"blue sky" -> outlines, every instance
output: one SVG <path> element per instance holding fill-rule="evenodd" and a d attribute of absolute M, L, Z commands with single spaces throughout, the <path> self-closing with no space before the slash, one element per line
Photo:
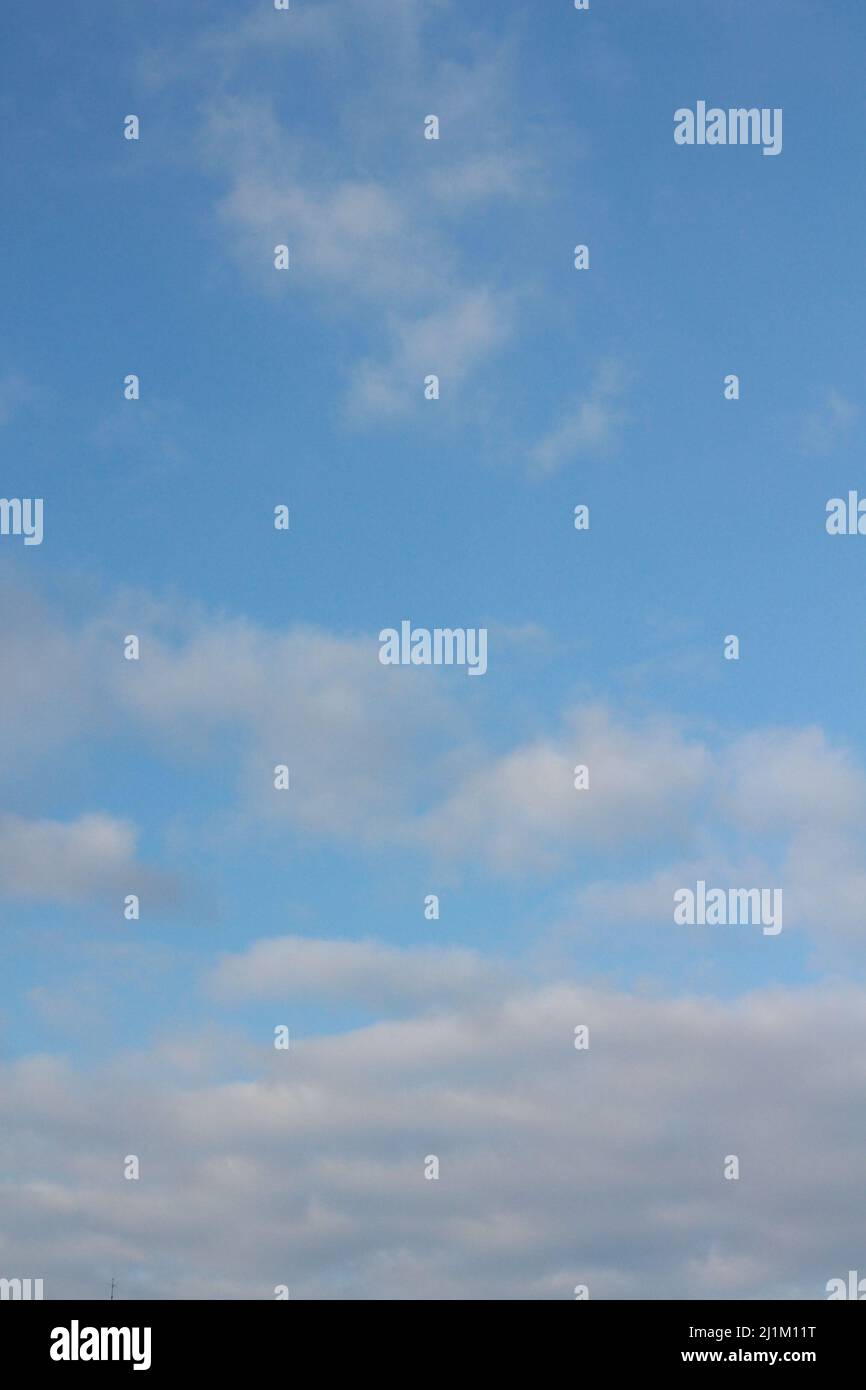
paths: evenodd
<path fill-rule="evenodd" d="M 286 1022 L 315 1069 L 407 1028 L 429 1068 L 421 1093 L 450 1092 L 435 1029 L 453 1025 L 468 1087 L 477 1059 L 461 1030 L 479 1012 L 524 1008 L 558 1020 L 595 992 L 625 1036 L 640 1036 L 646 1007 L 689 1054 L 695 1017 L 719 1019 L 695 1095 L 723 1086 L 725 1036 L 738 1019 L 757 1112 L 782 1082 L 752 1065 L 768 1028 L 781 1046 L 812 1013 L 831 1054 L 856 1052 L 866 878 L 861 544 L 825 533 L 826 500 L 863 486 L 861 64 L 866 16 L 855 0 L 695 4 L 680 0 L 527 4 L 401 0 L 177 5 L 92 1 L 3 18 L 4 233 L 0 402 L 4 496 L 45 498 L 44 544 L 0 537 L 4 646 L 0 1037 L 9 1093 L 48 1093 L 31 1131 L 56 1144 L 54 1085 L 94 1104 L 118 1088 L 225 1109 L 222 1087 L 271 1085 L 273 1025 Z M 301 1297 L 564 1297 L 589 1261 L 600 1296 L 641 1296 L 642 1216 L 621 1243 L 602 1225 L 591 1252 L 561 1252 L 538 1211 L 525 1245 L 515 1217 L 508 1277 L 476 1264 L 477 1231 L 438 1265 L 407 1197 L 409 1235 L 358 1229 L 343 1249 L 330 1169 L 288 1174 L 300 1201 L 329 1214 L 294 1276 Z M 259 1297 L 273 1270 L 251 1255 L 212 1279 L 201 1231 L 176 1250 L 87 1205 L 88 1182 L 138 1142 L 127 1128 L 84 1144 L 65 1181 L 77 1220 L 58 1242 L 30 1177 L 28 1140 L 9 1153 L 25 1216 L 7 1232 L 3 1261 L 42 1260 L 59 1290 L 97 1295 L 109 1264 L 141 1295 Z M 833 1214 L 774 1267 L 750 1246 L 751 1232 L 696 1222 L 692 1249 L 662 1223 L 652 1237 L 663 1296 L 812 1296 L 855 1259 Z M 673 927 L 671 889 L 700 878 L 721 885 L 784 887 L 785 929 Z M 378 632 L 407 618 L 417 625 L 489 629 L 489 672 L 379 666 Z M 784 149 L 678 147 L 672 113 L 697 102 L 784 109 Z M 367 1142 L 350 1106 L 349 1072 L 316 1074 L 326 1110 L 347 1103 L 341 1154 Z M 599 1176 L 609 1209 L 653 1207 L 652 1172 L 627 1197 Z M 374 1159 L 386 1203 L 392 1155 L 412 1143 L 383 1133 Z M 454 1195 L 489 1234 L 501 1216 L 475 1209 L 471 1184 Z M 250 1163 L 264 1163 L 271 1120 L 247 1134 Z M 203 1163 L 244 1161 L 207 1131 Z M 160 1200 L 184 1204 L 184 1181 L 166 1166 Z M 479 1083 L 478 1108 L 508 1085 L 508 1069 Z M 284 798 L 271 787 L 273 765 L 287 762 L 294 781 Z M 790 1146 L 812 1108 L 792 1093 Z M 594 780 L 583 804 L 570 779 L 584 761 Z M 152 1121 L 169 1149 L 182 1143 L 162 1111 Z M 123 922 L 122 899 L 141 892 L 141 922 Z M 142 661 L 122 660 L 125 634 L 141 635 Z M 457 1120 L 447 1139 L 455 1155 L 472 1149 Z M 815 1199 L 806 1168 L 790 1209 Z M 290 245 L 291 270 L 274 271 L 274 245 Z M 291 507 L 290 532 L 272 528 L 277 503 Z M 141 400 L 123 400 L 126 374 L 140 375 Z M 590 270 L 574 271 L 574 244 L 590 246 Z M 726 634 L 740 636 L 740 661 L 722 659 Z M 441 399 L 424 400 L 426 373 L 441 376 Z M 590 531 L 573 529 L 576 504 L 590 505 Z M 440 140 L 422 138 L 427 113 L 440 116 Z M 726 374 L 740 376 L 741 399 L 723 399 Z M 440 920 L 423 917 L 428 893 L 441 896 Z M 141 120 L 139 141 L 122 138 L 128 113 Z M 622 1056 L 621 1095 L 640 1084 Z M 855 1180 L 860 1130 L 843 1171 Z"/>

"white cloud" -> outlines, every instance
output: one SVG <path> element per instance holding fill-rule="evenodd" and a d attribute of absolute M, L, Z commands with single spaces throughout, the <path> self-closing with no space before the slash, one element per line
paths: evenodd
<path fill-rule="evenodd" d="M 136 863 L 136 829 L 130 822 L 91 812 L 66 823 L 47 819 L 34 820 L 7 814 L 0 817 L 0 893 L 10 898 L 62 903 L 84 902 L 113 891 L 117 893 L 141 891 L 145 885 L 154 886 L 163 879 Z"/>
<path fill-rule="evenodd" d="M 6 589 L 3 612 L 8 678 L 0 690 L 0 732 L 6 751 L 2 769 L 9 790 L 72 742 L 109 741 L 121 729 L 145 735 L 158 755 L 187 763 L 225 752 L 229 789 L 208 830 L 310 836 L 366 849 L 399 846 L 431 857 L 441 869 L 467 865 L 493 874 L 572 872 L 582 879 L 582 915 L 624 922 L 633 909 L 636 924 L 657 915 L 663 887 L 726 873 L 733 884 L 784 887 L 786 926 L 854 942 L 860 933 L 866 862 L 864 771 L 850 750 L 831 742 L 820 728 L 757 730 L 730 738 L 698 736 L 671 719 L 625 719 L 602 704 L 567 710 L 556 729 L 542 728 L 502 751 L 488 751 L 478 738 L 462 702 L 464 688 L 443 672 L 381 667 L 375 633 L 349 638 L 300 627 L 281 633 L 200 610 L 182 618 L 146 598 L 126 596 L 76 629 L 39 607 L 26 592 Z M 142 637 L 141 662 L 122 660 L 121 637 L 131 630 Z M 291 793 L 273 791 L 273 769 L 280 762 L 290 766 Z M 605 856 L 604 878 L 586 880 L 587 857 Z M 589 767 L 590 790 L 575 790 L 572 771 L 580 763 Z M 636 848 L 644 855 L 644 875 L 631 881 Z"/>
<path fill-rule="evenodd" d="M 553 472 L 575 457 L 607 453 L 616 441 L 619 429 L 625 418 L 619 399 L 622 393 L 623 381 L 621 369 L 611 361 L 603 365 L 591 387 L 542 439 L 530 449 L 530 459 L 541 472 Z"/>
<path fill-rule="evenodd" d="M 340 941 L 289 936 L 259 941 L 242 953 L 224 957 L 212 973 L 208 986 L 219 999 L 233 1001 L 255 998 L 350 1000 L 390 1012 L 445 1001 L 470 1000 L 486 993 L 500 973 L 475 952 L 463 949 L 437 950 L 399 949 L 371 941 Z"/>
<path fill-rule="evenodd" d="M 682 838 L 690 829 L 697 797 L 704 791 L 711 761 L 707 748 L 660 721 L 632 727 L 615 722 L 603 706 L 571 711 L 557 740 L 542 739 L 523 745 L 469 773 L 449 797 L 425 816 L 422 838 L 439 853 L 460 858 L 479 858 L 499 871 L 552 868 L 562 863 L 564 855 L 578 847 L 623 846 L 667 835 Z M 584 764 L 589 770 L 590 786 L 587 791 L 574 788 L 574 767 Z"/>
<path fill-rule="evenodd" d="M 405 836 L 404 826 L 420 784 L 430 778 L 418 759 L 418 748 L 429 741 L 431 728 L 440 740 L 459 725 L 448 697 L 431 684 L 389 679 L 394 673 L 379 663 L 376 637 L 336 638 L 320 631 L 299 629 L 283 634 L 269 633 L 243 622 L 218 621 L 195 630 L 186 642 L 176 646 L 149 635 L 143 638 L 143 658 L 135 671 L 115 671 L 112 684 L 115 701 L 175 750 L 205 750 L 227 729 L 240 736 L 236 763 L 240 805 L 254 821 L 370 844 Z M 279 763 L 290 767 L 291 791 L 287 796 L 273 790 L 273 769 Z"/>
<path fill-rule="evenodd" d="M 430 371 L 457 382 L 480 368 L 511 336 L 512 307 L 509 299 L 490 287 L 468 281 L 460 271 L 458 245 L 443 225 L 429 192 L 422 193 L 418 175 L 386 187 L 384 182 L 343 175 L 325 152 L 309 151 L 293 138 L 294 156 L 267 152 L 281 147 L 282 134 L 271 112 L 258 102 L 213 114 L 206 141 L 221 169 L 235 170 L 218 208 L 223 221 L 238 233 L 241 259 L 264 290 L 324 294 L 331 313 L 376 315 L 377 338 L 389 344 L 384 354 L 356 363 L 350 374 L 350 406 L 354 414 L 393 414 L 414 404 L 422 389 L 423 378 Z M 272 269 L 274 245 L 288 244 L 293 268 L 280 277 Z"/>
<path fill-rule="evenodd" d="M 385 358 L 362 361 L 352 374 L 349 405 L 354 414 L 392 414 L 405 411 L 422 401 L 424 381 L 429 374 L 438 375 L 443 399 L 451 396 L 483 361 L 506 343 L 511 335 L 511 304 L 484 289 L 459 295 L 443 308 L 410 320 L 397 319 L 390 325 L 391 351 Z"/>
<path fill-rule="evenodd" d="M 520 49 L 501 29 L 483 34 L 462 23 L 459 7 L 424 4 L 357 4 L 318 7 L 316 18 L 302 17 L 297 27 L 277 24 L 267 15 L 204 33 L 193 65 L 204 92 L 201 158 L 218 186 L 217 208 L 245 270 L 265 292 L 314 294 L 325 312 L 358 322 L 369 339 L 386 347 L 360 359 L 350 370 L 349 402 L 353 415 L 396 415 L 415 402 L 406 396 L 430 371 L 454 382 L 478 372 L 512 335 L 514 303 L 496 287 L 495 278 L 464 243 L 457 214 L 469 205 L 476 213 L 502 200 L 541 191 L 543 176 L 537 152 L 515 119 L 513 95 Z M 326 105 L 314 127 L 296 118 L 289 127 L 282 118 L 284 67 L 262 67 L 260 44 L 302 46 L 306 61 L 327 67 Z M 442 22 L 460 30 L 462 61 L 433 58 L 421 35 L 441 9 Z M 273 246 L 284 243 L 290 247 L 292 270 L 279 276 L 272 268 Z M 443 127 L 440 141 L 424 140 L 425 115 L 438 114 Z M 243 79 L 248 50 L 257 54 L 255 87 Z"/>
<path fill-rule="evenodd" d="M 848 749 L 832 746 L 821 729 L 765 729 L 734 738 L 711 758 L 707 749 L 706 780 L 694 825 L 699 854 L 664 865 L 638 881 L 607 880 L 588 883 L 574 898 L 579 921 L 642 925 L 652 921 L 668 924 L 672 919 L 673 891 L 701 879 L 715 886 L 773 886 L 783 889 L 785 930 L 807 929 L 817 941 L 832 936 L 862 942 L 866 893 L 866 841 L 863 836 L 864 774 Z"/>
<path fill-rule="evenodd" d="M 10 1268 L 40 1270 L 49 1297 L 103 1297 L 109 1272 L 117 1274 L 124 1297 L 272 1297 L 275 1283 L 288 1283 L 293 1298 L 386 1299 L 457 1298 L 569 1299 L 580 1281 L 598 1298 L 822 1298 L 826 1280 L 856 1266 L 866 1233 L 859 1195 L 866 1128 L 866 1079 L 859 1059 L 866 1044 L 866 1001 L 858 989 L 771 991 L 735 1001 L 642 999 L 565 983 L 467 1003 L 441 1013 L 294 1044 L 289 1052 L 238 1055 L 239 1080 L 147 1081 L 140 1056 L 87 1079 L 47 1056 L 8 1065 L 0 1071 L 0 1102 L 5 1172 L 17 1174 L 17 1200 L 5 1222 L 4 1256 Z M 141 1156 L 141 1181 L 125 1183 L 122 1158 L 131 1151 Z M 741 1158 L 740 1182 L 723 1180 L 724 1158 L 734 1152 Z M 590 1050 L 575 1051 L 572 1032 L 579 1022 L 590 1026 Z M 424 1181 L 424 1157 L 440 1157 L 440 1181 Z"/>
<path fill-rule="evenodd" d="M 849 401 L 836 389 L 832 387 L 824 391 L 820 405 L 803 416 L 800 426 L 800 444 L 804 452 L 824 454 L 842 442 L 850 432 L 860 414 L 859 407 Z"/>
<path fill-rule="evenodd" d="M 831 747 L 822 729 L 814 727 L 800 730 L 772 729 L 753 732 L 734 741 L 725 756 L 724 767 L 728 785 L 726 814 L 751 831 L 776 833 L 784 826 L 854 825 L 861 821 L 866 804 L 866 779 L 848 749 Z"/>
<path fill-rule="evenodd" d="M 513 155 L 510 151 L 500 149 L 472 157 L 459 162 L 451 162 L 432 172 L 426 182 L 432 196 L 445 210 L 460 211 L 475 203 L 500 198 L 515 198 L 527 194 L 527 186 L 533 176 L 534 168 L 527 156 Z M 454 116 L 449 111 L 449 122 Z"/>

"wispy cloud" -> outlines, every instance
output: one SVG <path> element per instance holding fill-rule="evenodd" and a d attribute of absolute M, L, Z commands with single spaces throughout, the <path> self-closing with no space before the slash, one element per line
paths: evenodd
<path fill-rule="evenodd" d="M 30 403 L 37 395 L 36 386 L 21 374 L 13 371 L 0 376 L 0 426 L 6 425 L 20 409 Z"/>
<path fill-rule="evenodd" d="M 807 453 L 826 454 L 843 442 L 848 437 L 860 414 L 860 408 L 845 397 L 833 386 L 824 391 L 821 402 L 812 410 L 803 415 L 799 428 L 799 441 L 802 450 Z"/>
<path fill-rule="evenodd" d="M 561 417 L 548 433 L 530 449 L 530 461 L 542 473 L 554 472 L 576 458 L 607 455 L 616 443 L 626 416 L 621 402 L 624 386 L 624 375 L 620 366 L 610 360 L 603 364 L 590 388 Z"/>
<path fill-rule="evenodd" d="M 341 54 L 352 52 L 342 83 L 330 71 L 331 118 L 341 137 L 330 140 L 296 120 L 289 129 L 279 113 L 279 82 L 263 82 L 255 97 L 224 89 L 225 73 L 215 81 L 206 64 L 197 68 L 205 90 L 211 88 L 200 137 L 201 158 L 218 186 L 218 212 L 246 274 L 266 293 L 314 294 L 326 312 L 363 322 L 365 333 L 386 345 L 349 366 L 349 413 L 356 419 L 404 414 L 416 404 L 426 374 L 439 374 L 450 386 L 476 373 L 509 341 L 514 330 L 515 295 L 501 286 L 489 257 L 481 261 L 465 240 L 460 214 L 521 196 L 542 177 L 538 159 L 514 117 L 510 97 L 518 54 L 508 37 L 483 38 L 467 27 L 463 61 L 420 62 L 420 30 L 433 19 L 429 6 L 380 4 L 323 8 L 284 40 L 341 67 Z M 248 46 L 282 41 L 269 16 L 258 16 L 229 35 L 216 30 L 206 40 L 236 71 Z M 285 275 L 272 270 L 274 245 L 289 244 L 293 268 Z M 440 117 L 441 139 L 425 141 L 422 126 L 428 113 Z M 450 24 L 462 25 L 458 10 L 444 5 Z M 358 50 L 371 51 L 372 65 L 357 63 Z"/>

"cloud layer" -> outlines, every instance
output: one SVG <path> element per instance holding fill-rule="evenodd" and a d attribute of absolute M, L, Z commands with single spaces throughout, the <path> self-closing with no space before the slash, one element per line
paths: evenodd
<path fill-rule="evenodd" d="M 767 992 L 732 1002 L 640 998 L 564 982 L 535 988 L 498 988 L 421 1015 L 273 1050 L 270 1029 L 233 1051 L 232 1075 L 206 1079 L 200 1069 L 226 1065 L 206 1035 L 189 1052 L 195 1072 L 183 1082 L 183 1048 L 172 1052 L 172 1076 L 146 1075 L 140 1055 L 84 1078 L 60 1058 L 40 1057 L 4 1067 L 0 1079 L 4 1184 L 15 1199 L 3 1238 L 3 1266 L 45 1276 L 47 1296 L 103 1296 L 110 1272 L 122 1271 L 122 1297 L 272 1298 L 275 1284 L 288 1284 L 293 1298 L 419 1299 L 440 1298 L 571 1299 L 575 1284 L 588 1284 L 591 1298 L 822 1298 L 826 1281 L 857 1265 L 865 1239 L 858 1188 L 866 1097 L 864 996 L 852 988 Z M 316 959 L 290 946 L 276 956 L 277 978 L 294 955 L 307 992 L 386 996 L 395 988 L 395 952 L 321 941 Z M 258 985 L 277 944 L 263 942 L 242 961 L 237 989 Z M 408 981 L 435 978 L 428 955 L 405 961 Z M 128 1154 L 140 1159 L 140 1180 L 123 1179 Z M 740 1158 L 739 1181 L 723 1178 L 728 1155 Z M 589 1049 L 574 1049 L 576 1026 L 589 1027 Z M 423 1177 L 429 1155 L 440 1158 L 439 1180 Z M 441 980 L 454 974 L 447 953 L 438 966 Z M 286 1021 L 286 1002 L 274 1009 L 274 1024 Z"/>

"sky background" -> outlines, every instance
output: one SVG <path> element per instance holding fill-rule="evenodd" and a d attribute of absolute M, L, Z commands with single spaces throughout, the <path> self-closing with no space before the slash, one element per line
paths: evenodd
<path fill-rule="evenodd" d="M 268 0 L 75 0 L 0 16 L 2 495 L 45 498 L 44 544 L 0 537 L 0 1277 L 44 1277 L 47 1297 L 119 1297 L 291 1298 L 569 1298 L 584 1283 L 593 1298 L 823 1298 L 826 1281 L 866 1267 L 862 1177 L 866 1142 L 864 539 L 826 534 L 826 501 L 866 487 L 864 471 L 862 81 L 866 12 L 858 0 L 593 0 L 588 13 L 563 0 L 296 0 L 282 13 Z M 718 887 L 783 887 L 784 930 L 673 926 L 672 892 L 701 878 Z M 783 151 L 675 146 L 673 111 L 697 104 L 783 108 Z M 379 630 L 412 624 L 489 629 L 488 672 L 379 665 Z M 591 791 L 573 790 L 574 764 L 590 766 Z M 290 792 L 273 791 L 275 764 L 291 767 Z M 126 894 L 141 896 L 141 920 L 123 919 Z M 128 633 L 141 637 L 141 661 L 122 658 Z M 141 400 L 123 400 L 126 374 L 140 376 Z M 740 1181 L 723 1180 L 725 1155 L 740 1156 Z M 291 247 L 290 271 L 273 269 L 277 243 Z M 590 246 L 590 270 L 573 269 L 575 244 Z M 140 1156 L 140 1181 L 123 1179 L 125 1155 Z M 122 138 L 126 115 L 139 115 L 140 140 Z M 272 527 L 278 503 L 292 512 L 289 532 Z M 423 1179 L 426 1155 L 440 1157 L 439 1182 Z M 427 374 L 441 377 L 440 400 L 424 400 Z M 723 399 L 727 374 L 740 376 L 740 400 Z M 278 1024 L 291 1028 L 290 1051 L 273 1049 Z M 589 1025 L 590 1050 L 573 1049 L 576 1025 Z M 729 633 L 740 637 L 740 661 L 722 658 Z M 573 529 L 579 503 L 590 506 L 590 531 Z M 439 116 L 440 140 L 423 139 L 426 115 Z"/>

